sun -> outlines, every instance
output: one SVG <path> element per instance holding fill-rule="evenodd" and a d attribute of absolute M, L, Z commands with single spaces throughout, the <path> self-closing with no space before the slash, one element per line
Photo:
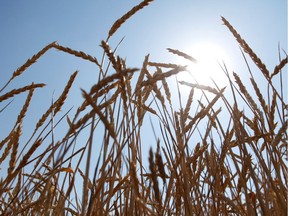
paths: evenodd
<path fill-rule="evenodd" d="M 177 76 L 178 81 L 182 81 L 215 87 L 214 81 L 219 87 L 223 87 L 227 85 L 228 81 L 227 77 L 223 71 L 224 63 L 227 68 L 230 64 L 229 57 L 222 47 L 214 43 L 208 42 L 203 42 L 192 45 L 186 53 L 197 60 L 197 63 L 191 62 L 183 58 L 179 59 L 178 64 L 183 65 L 187 65 L 187 72 L 179 73 Z"/>

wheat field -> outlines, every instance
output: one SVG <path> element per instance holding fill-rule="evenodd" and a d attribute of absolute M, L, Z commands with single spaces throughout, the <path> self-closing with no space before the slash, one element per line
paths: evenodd
<path fill-rule="evenodd" d="M 24 95 L 26 99 L 17 117 L 13 128 L 0 143 L 0 165 L 7 162 L 7 168 L 1 166 L 0 194 L 0 215 L 287 215 L 287 99 L 285 95 L 288 55 L 279 51 L 280 60 L 270 72 L 262 61 L 226 18 L 221 17 L 222 22 L 241 48 L 243 64 L 247 67 L 250 75 L 248 84 L 238 73 L 229 71 L 223 64 L 222 69 L 230 83 L 223 89 L 217 85 L 209 86 L 194 82 L 177 82 L 176 75 L 188 69 L 184 66 L 172 63 L 154 62 L 149 55 L 144 56 L 143 64 L 137 68 L 129 67 L 121 56 L 117 55 L 117 47 L 110 47 L 109 42 L 120 27 L 137 12 L 150 4 L 153 0 L 145 0 L 118 19 L 108 32 L 107 39 L 100 42 L 103 53 L 102 59 L 98 59 L 84 52 L 53 42 L 43 48 L 12 73 L 11 77 L 5 85 L 0 87 L 0 100 L 3 110 L 10 108 L 8 101 L 19 95 Z M 79 71 L 72 73 L 61 94 L 41 116 L 31 131 L 31 136 L 27 143 L 21 143 L 23 120 L 30 118 L 26 114 L 37 90 L 46 86 L 44 83 L 36 83 L 6 91 L 7 87 L 48 52 L 53 49 L 59 51 L 64 55 L 72 55 L 97 66 L 99 75 L 98 80 L 89 90 L 79 89 L 83 97 L 81 105 L 77 108 L 76 115 L 70 115 L 69 110 L 62 110 Z M 181 90 L 176 89 L 179 99 L 178 107 L 173 102 L 172 97 L 173 93 L 169 83 L 172 79 L 178 86 L 185 85 L 189 87 L 189 94 L 185 100 L 181 98 Z M 168 48 L 170 53 L 195 63 L 194 57 L 176 49 Z M 66 128 L 62 131 L 60 139 L 52 139 L 60 121 Z M 143 131 L 147 124 L 153 127 L 154 132 L 149 140 Z M 255 77 L 255 73 L 260 74 L 266 82 L 259 85 Z M 257 71 L 251 71 L 247 58 L 257 67 Z M 101 143 L 100 152 L 95 153 L 95 143 Z M 147 158 L 143 156 L 143 148 L 150 148 Z M 201 92 L 201 99 L 195 97 L 196 90 Z M 228 93 L 232 95 L 232 99 L 227 97 Z M 249 85 L 253 92 L 247 90 Z M 59 122 L 54 121 L 57 115 Z"/>

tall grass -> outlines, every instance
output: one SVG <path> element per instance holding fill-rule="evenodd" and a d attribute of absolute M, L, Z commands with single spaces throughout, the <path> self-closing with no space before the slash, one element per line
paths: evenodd
<path fill-rule="evenodd" d="M 0 215 L 232 215 L 287 215 L 287 100 L 284 88 L 286 72 L 282 70 L 287 65 L 287 55 L 279 61 L 274 70 L 270 72 L 245 41 L 227 20 L 222 17 L 222 21 L 232 34 L 240 46 L 243 56 L 243 63 L 250 69 L 247 59 L 250 58 L 259 69 L 258 73 L 264 77 L 265 83 L 259 84 L 253 75 L 257 71 L 250 71 L 250 83 L 244 83 L 240 75 L 236 73 L 230 74 L 223 64 L 223 71 L 229 80 L 229 86 L 221 89 L 216 86 L 206 86 L 199 83 L 180 82 L 176 85 L 188 85 L 191 89 L 189 95 L 184 102 L 178 87 L 179 105 L 176 109 L 171 95 L 172 91 L 167 81 L 179 73 L 186 70 L 185 66 L 168 63 L 153 62 L 146 55 L 140 69 L 128 67 L 124 59 L 116 54 L 116 49 L 109 47 L 109 40 L 122 24 L 134 14 L 153 1 L 143 1 L 114 23 L 109 32 L 107 39 L 100 44 L 103 49 L 103 58 L 99 60 L 88 54 L 65 47 L 53 42 L 45 47 L 14 72 L 10 80 L 1 88 L 0 103 L 12 98 L 16 95 L 27 92 L 27 98 L 10 133 L 0 143 L 0 164 L 9 160 L 7 172 L 2 171 L 7 167 L 1 167 L 0 198 Z M 27 143 L 20 143 L 24 118 L 29 118 L 26 114 L 35 91 L 45 84 L 33 84 L 5 92 L 10 83 L 24 72 L 51 48 L 96 64 L 99 69 L 98 81 L 92 86 L 90 91 L 81 90 L 84 102 L 78 108 L 75 115 L 61 114 L 61 109 L 77 76 L 77 71 L 72 74 L 62 93 L 40 118 Z M 59 140 L 50 139 L 48 135 L 58 129 L 54 121 L 56 115 L 62 115 L 60 121 L 66 121 L 67 130 Z M 144 135 L 145 125 L 149 124 L 149 118 L 159 123 L 159 128 L 149 137 Z M 173 54 L 181 56 L 195 63 L 194 58 L 178 50 L 168 49 Z M 143 149 L 153 145 L 147 158 L 143 158 Z M 93 150 L 101 142 L 101 151 L 97 156 Z M 194 91 L 202 91 L 202 99 L 195 98 Z M 227 91 L 232 93 L 232 98 L 227 97 Z M 1 111 L 10 107 L 5 105 Z M 249 85 L 253 92 L 247 90 Z"/>

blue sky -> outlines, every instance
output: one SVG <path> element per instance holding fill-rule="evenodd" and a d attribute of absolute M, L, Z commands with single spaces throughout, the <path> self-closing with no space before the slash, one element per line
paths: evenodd
<path fill-rule="evenodd" d="M 226 27 L 222 25 L 221 16 L 225 17 L 241 35 L 264 62 L 271 71 L 278 62 L 278 45 L 287 52 L 287 1 L 281 0 L 274 1 L 262 0 L 252 0 L 234 1 L 222 0 L 218 1 L 166 0 L 156 0 L 148 6 L 126 22 L 109 41 L 112 48 L 125 36 L 124 40 L 117 53 L 127 59 L 127 65 L 131 67 L 141 67 L 145 55 L 150 54 L 151 61 L 169 62 L 175 60 L 175 56 L 167 52 L 167 47 L 189 52 L 192 45 L 202 42 L 212 42 L 222 47 L 229 56 L 231 61 L 231 70 L 238 72 L 244 71 L 244 62 L 237 43 Z M 124 0 L 120 1 L 110 0 L 102 1 L 98 0 L 77 1 L 73 0 L 27 1 L 16 1 L 0 0 L 0 26 L 1 32 L 0 39 L 0 86 L 2 87 L 11 76 L 14 70 L 21 66 L 25 61 L 49 43 L 57 41 L 60 45 L 83 51 L 100 59 L 103 50 L 99 47 L 101 40 L 106 40 L 108 31 L 115 21 L 140 1 Z M 70 76 L 76 70 L 80 71 L 72 91 L 73 95 L 66 107 L 77 106 L 80 96 L 79 88 L 90 89 L 97 79 L 97 67 L 87 62 L 57 51 L 51 50 L 6 88 L 6 91 L 27 85 L 33 82 L 42 82 L 48 84 L 44 89 L 38 90 L 32 103 L 30 114 L 30 120 L 25 123 L 24 129 L 33 126 L 35 122 L 50 105 L 53 91 L 56 99 L 61 92 Z M 15 98 L 9 109 L 0 114 L 0 135 L 1 139 L 10 131 L 24 102 L 26 96 L 20 96 Z M 0 105 L 1 110 L 8 101 Z"/>

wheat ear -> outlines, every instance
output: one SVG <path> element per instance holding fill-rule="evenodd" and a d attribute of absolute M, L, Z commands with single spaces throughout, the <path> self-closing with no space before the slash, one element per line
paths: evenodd
<path fill-rule="evenodd" d="M 12 77 L 10 79 L 0 91 L 0 92 L 4 89 L 5 89 L 8 84 L 15 78 L 23 73 L 27 68 L 33 64 L 46 52 L 53 47 L 56 42 L 52 42 L 46 46 L 36 54 L 31 57 L 33 58 L 28 59 L 24 64 L 15 71 L 13 73 Z"/>
<path fill-rule="evenodd" d="M 46 85 L 42 83 L 38 84 L 35 84 L 31 83 L 33 84 L 20 88 L 11 90 L 11 91 L 1 96 L 0 97 L 0 102 L 1 102 L 8 99 L 9 98 L 10 98 L 23 92 L 28 91 L 32 89 L 44 87 Z"/>
<path fill-rule="evenodd" d="M 278 74 L 281 70 L 288 62 L 288 56 L 285 57 L 287 58 L 282 59 L 280 63 L 276 66 L 275 65 L 274 71 L 271 75 L 271 80 L 272 78 L 272 77 Z"/>
<path fill-rule="evenodd" d="M 138 11 L 145 7 L 145 6 L 150 5 L 148 4 L 154 0 L 145 0 L 138 5 L 134 7 L 120 18 L 113 24 L 109 31 L 107 41 L 120 27 L 123 23 L 124 23 L 133 15 Z"/>
<path fill-rule="evenodd" d="M 189 55 L 185 53 L 178 50 L 173 49 L 169 48 L 167 48 L 168 51 L 172 53 L 182 57 L 189 60 L 194 63 L 197 63 L 198 61 L 196 59 Z"/>
<path fill-rule="evenodd" d="M 225 24 L 236 39 L 239 44 L 248 55 L 249 53 L 249 55 L 253 61 L 262 72 L 267 79 L 270 80 L 269 73 L 265 65 L 258 56 L 257 56 L 246 42 L 247 41 L 243 40 L 236 30 L 233 27 L 224 17 L 221 17 L 223 22 L 224 22 L 224 26 Z"/>
<path fill-rule="evenodd" d="M 95 57 L 92 57 L 92 56 L 85 53 L 81 51 L 77 51 L 67 47 L 64 47 L 56 43 L 52 43 L 54 44 L 52 45 L 54 48 L 64 52 L 68 53 L 77 57 L 79 57 L 85 60 L 87 60 L 94 63 L 99 66 L 100 66 L 100 65 Z"/>

